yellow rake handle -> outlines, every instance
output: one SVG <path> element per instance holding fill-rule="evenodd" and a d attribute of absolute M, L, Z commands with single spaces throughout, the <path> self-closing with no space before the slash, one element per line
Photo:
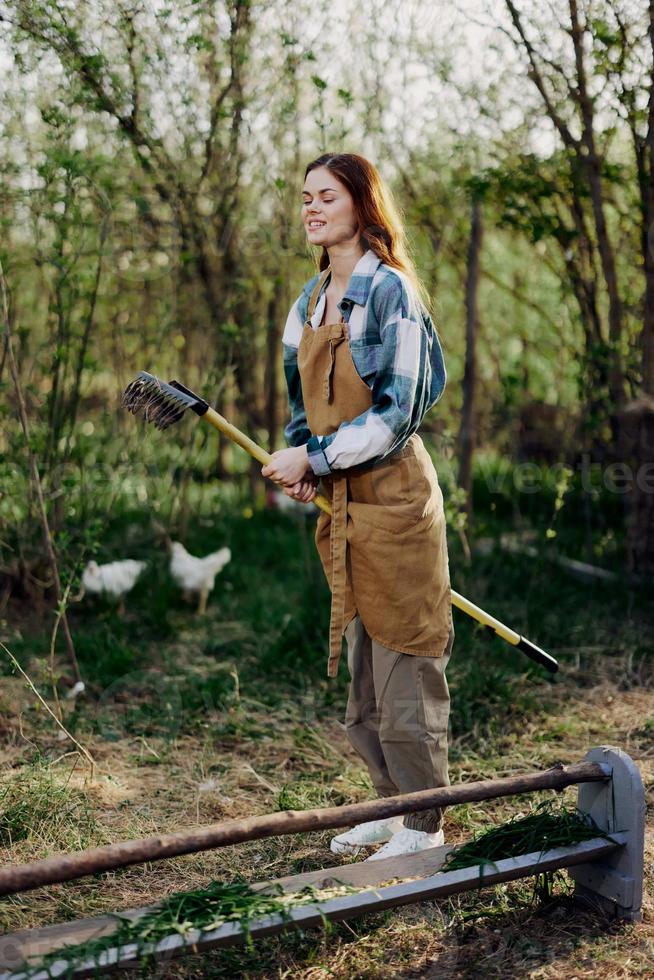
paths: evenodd
<path fill-rule="evenodd" d="M 228 421 L 214 409 L 210 407 L 201 417 L 208 420 L 214 427 L 218 429 L 243 448 L 262 464 L 269 464 L 272 460 L 272 456 L 240 430 Z M 322 494 L 317 494 L 313 502 L 331 516 L 331 507 L 329 501 Z"/>
<path fill-rule="evenodd" d="M 540 648 L 452 589 L 451 598 L 452 604 L 477 621 L 491 629 L 505 641 L 521 650 L 526 656 L 553 673 L 559 669 L 557 661 Z M 239 445 L 262 464 L 266 464 L 272 462 L 272 456 L 210 406 L 201 417 L 205 419 Z M 327 498 L 318 493 L 313 501 L 324 512 L 331 515 L 331 506 Z"/>

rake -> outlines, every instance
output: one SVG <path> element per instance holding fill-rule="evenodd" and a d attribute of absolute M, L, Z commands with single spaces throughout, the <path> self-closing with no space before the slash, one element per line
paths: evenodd
<path fill-rule="evenodd" d="M 271 463 L 272 456 L 246 435 L 228 421 L 199 396 L 176 380 L 167 383 L 149 373 L 141 371 L 125 390 L 122 396 L 121 405 L 162 431 L 180 420 L 186 411 L 190 410 L 204 419 L 239 445 L 262 464 Z M 455 591 L 451 590 L 452 604 L 499 636 L 549 672 L 554 673 L 558 670 L 558 662 L 549 654 Z M 331 505 L 325 496 L 317 494 L 313 502 L 326 513 L 331 515 Z"/>

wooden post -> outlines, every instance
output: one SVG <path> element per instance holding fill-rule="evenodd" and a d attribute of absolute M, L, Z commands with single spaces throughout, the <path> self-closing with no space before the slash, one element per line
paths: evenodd
<path fill-rule="evenodd" d="M 570 874 L 576 883 L 575 894 L 582 900 L 592 900 L 614 916 L 630 921 L 641 921 L 644 859 L 644 835 L 646 808 L 643 783 L 638 768 L 630 757 L 618 748 L 603 746 L 589 750 L 584 761 L 608 765 L 612 772 L 611 782 L 580 785 L 578 791 L 578 809 L 592 818 L 600 829 L 613 833 L 626 832 L 627 844 L 600 860 L 570 868 Z"/>

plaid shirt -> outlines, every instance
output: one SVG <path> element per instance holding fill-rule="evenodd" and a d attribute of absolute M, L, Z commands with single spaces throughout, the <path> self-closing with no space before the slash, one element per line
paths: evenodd
<path fill-rule="evenodd" d="M 426 413 L 442 396 L 447 377 L 441 346 L 430 315 L 417 306 L 403 273 L 383 263 L 370 248 L 354 267 L 347 290 L 338 305 L 349 328 L 352 358 L 359 375 L 371 389 L 372 407 L 350 421 L 342 423 L 336 432 L 326 435 L 312 434 L 308 427 L 297 361 L 297 353 L 307 315 L 310 295 L 320 275 L 309 280 L 290 310 L 282 337 L 284 369 L 292 418 L 283 431 L 288 444 L 295 447 L 306 443 L 310 467 L 319 476 L 366 462 L 377 461 L 400 449 L 417 429 Z M 321 290 L 311 322 L 314 329 L 320 325 L 326 301 L 325 292 L 329 276 Z"/>

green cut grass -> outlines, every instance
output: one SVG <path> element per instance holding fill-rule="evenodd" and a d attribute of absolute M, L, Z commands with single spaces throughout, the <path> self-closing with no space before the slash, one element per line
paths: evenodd
<path fill-rule="evenodd" d="M 553 800 L 544 800 L 533 808 L 532 812 L 525 817 L 516 817 L 499 826 L 477 834 L 469 841 L 453 849 L 448 856 L 442 868 L 443 871 L 451 871 L 477 866 L 481 869 L 486 865 L 494 865 L 497 861 L 520 855 L 569 846 L 598 837 L 611 838 L 606 832 L 597 827 L 590 817 L 573 809 L 560 807 Z"/>
<path fill-rule="evenodd" d="M 285 895 L 280 885 L 270 886 L 264 890 L 255 890 L 241 880 L 228 884 L 216 880 L 204 888 L 173 894 L 153 908 L 133 919 L 114 914 L 118 926 L 110 934 L 56 950 L 24 968 L 27 978 L 45 969 L 51 977 L 54 964 L 58 963 L 56 975 L 61 975 L 61 960 L 67 963 L 69 972 L 84 961 L 92 960 L 98 970 L 102 967 L 100 956 L 109 950 L 136 944 L 141 964 L 146 965 L 157 943 L 172 935 L 188 937 L 195 931 L 209 932 L 228 922 L 237 922 L 242 929 L 249 949 L 253 948 L 249 925 L 254 920 L 278 914 L 288 921 L 292 908 L 315 901 L 318 894 L 310 885 L 295 894 Z"/>

